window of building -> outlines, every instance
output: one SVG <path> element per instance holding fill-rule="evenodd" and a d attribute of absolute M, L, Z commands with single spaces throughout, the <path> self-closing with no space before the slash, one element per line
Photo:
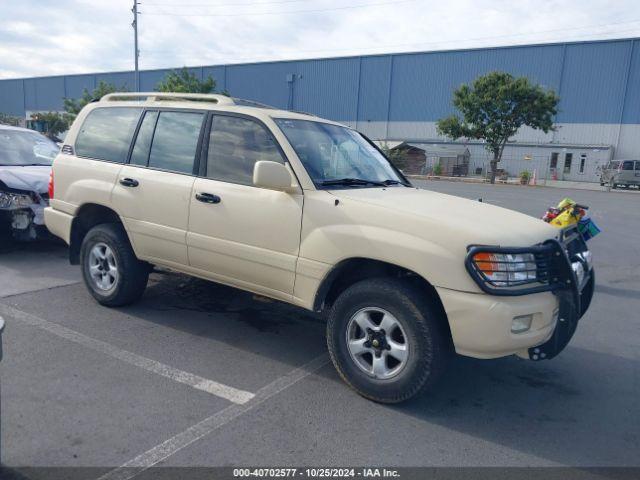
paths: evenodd
<path fill-rule="evenodd" d="M 554 170 L 557 169 L 558 159 L 559 155 L 558 152 L 554 152 L 552 153 L 551 154 L 550 165 L 550 169 Z"/>
<path fill-rule="evenodd" d="M 154 130 L 158 116 L 158 111 L 147 111 L 144 117 L 136 138 L 130 161 L 130 163 L 136 165 L 147 166 L 152 139 Z"/>
<path fill-rule="evenodd" d="M 202 124 L 205 114 L 194 112 L 160 112 L 153 138 L 149 160 L 149 167 L 183 173 L 192 173 L 198 141 Z"/>
<path fill-rule="evenodd" d="M 585 154 L 581 154 L 580 157 L 579 172 L 580 174 L 584 174 L 585 170 L 587 155 Z"/>
<path fill-rule="evenodd" d="M 563 169 L 563 173 L 567 174 L 571 172 L 572 157 L 572 153 L 566 153 L 565 156 L 565 160 Z"/>
<path fill-rule="evenodd" d="M 75 143 L 75 149 L 78 156 L 103 160 L 120 163 L 124 163 L 126 159 L 134 132 L 141 112 L 141 108 L 121 107 L 97 108 L 90 112 L 82 125 Z"/>
<path fill-rule="evenodd" d="M 242 118 L 229 116 L 216 116 L 213 122 L 210 137 L 207 167 L 207 178 L 245 185 L 253 185 L 253 171 L 255 163 L 260 160 L 266 160 L 284 163 L 284 160 L 271 134 L 261 125 L 254 121 Z"/>

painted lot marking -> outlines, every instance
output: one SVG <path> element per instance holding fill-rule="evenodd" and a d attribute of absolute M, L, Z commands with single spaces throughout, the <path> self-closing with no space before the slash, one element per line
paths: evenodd
<path fill-rule="evenodd" d="M 250 411 L 270 398 L 287 389 L 302 380 L 329 363 L 328 354 L 322 354 L 309 362 L 259 389 L 254 398 L 242 405 L 231 405 L 170 438 L 162 443 L 102 476 L 97 480 L 128 480 L 134 477 L 202 438 L 206 436 L 244 414 Z"/>
<path fill-rule="evenodd" d="M 6 305 L 0 303 L 0 314 L 41 329 L 60 337 L 127 363 L 172 380 L 227 400 L 240 405 L 244 404 L 254 398 L 254 393 L 241 390 L 183 371 L 153 360 L 119 348 L 102 341 L 97 340 L 58 324 L 43 319 Z"/>

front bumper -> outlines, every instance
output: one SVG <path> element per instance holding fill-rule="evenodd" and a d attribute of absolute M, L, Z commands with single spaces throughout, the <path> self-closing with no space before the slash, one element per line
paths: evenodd
<path fill-rule="evenodd" d="M 574 227 L 561 232 L 558 240 L 546 242 L 553 250 L 553 268 L 547 273 L 548 281 L 545 285 L 507 290 L 481 284 L 479 276 L 472 275 L 488 295 L 475 294 L 443 289 L 437 289 L 448 317 L 455 348 L 458 353 L 479 358 L 492 358 L 515 354 L 535 361 L 554 358 L 566 347 L 575 332 L 579 321 L 589 307 L 593 294 L 595 282 L 595 274 L 584 253 L 588 250 L 582 237 Z M 533 317 L 530 329 L 522 333 L 511 333 L 511 327 L 514 316 L 529 315 Z M 578 262 L 582 275 L 578 276 L 574 267 Z M 494 251 L 500 251 L 500 247 L 492 247 Z"/>
<path fill-rule="evenodd" d="M 519 297 L 501 297 L 436 288 L 447 315 L 455 349 L 458 354 L 485 359 L 503 357 L 525 351 L 529 348 L 543 344 L 551 338 L 555 330 L 559 308 L 559 299 L 551 292 L 538 293 Z M 532 325 L 527 332 L 516 334 L 511 332 L 512 319 L 517 316 L 533 314 Z"/>
<path fill-rule="evenodd" d="M 44 225 L 44 209 L 47 204 L 41 203 L 35 203 L 27 208 L 22 208 L 6 209 L 0 210 L 0 223 L 4 224 L 11 231 L 12 235 L 16 240 L 23 241 L 31 241 L 46 235 L 46 229 Z"/>

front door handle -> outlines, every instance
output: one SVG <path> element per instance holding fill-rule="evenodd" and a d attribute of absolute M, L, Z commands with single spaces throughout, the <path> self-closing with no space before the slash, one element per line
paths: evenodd
<path fill-rule="evenodd" d="M 136 187 L 140 184 L 139 183 L 137 180 L 130 178 L 122 178 L 124 179 L 120 179 L 119 183 L 124 186 L 127 187 Z"/>
<path fill-rule="evenodd" d="M 206 193 L 196 193 L 196 196 L 195 196 L 197 200 L 204 203 L 217 204 L 221 202 L 221 198 L 218 196 L 214 194 Z"/>

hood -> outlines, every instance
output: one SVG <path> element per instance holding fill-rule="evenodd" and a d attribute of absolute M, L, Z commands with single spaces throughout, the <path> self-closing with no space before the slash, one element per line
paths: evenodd
<path fill-rule="evenodd" d="M 394 227 L 404 229 L 416 229 L 432 239 L 438 238 L 447 244 L 463 242 L 464 248 L 471 244 L 478 244 L 523 247 L 532 245 L 557 236 L 558 230 L 539 219 L 511 210 L 482 202 L 416 188 L 391 187 L 387 188 L 359 188 L 332 190 L 331 193 L 343 201 L 353 201 L 387 209 L 399 217 Z M 374 210 L 370 215 L 377 215 Z M 408 226 L 408 222 L 416 224 Z"/>
<path fill-rule="evenodd" d="M 11 189 L 38 193 L 43 194 L 48 192 L 49 177 L 51 170 L 51 166 L 0 166 L 0 187 L 4 186 Z"/>

